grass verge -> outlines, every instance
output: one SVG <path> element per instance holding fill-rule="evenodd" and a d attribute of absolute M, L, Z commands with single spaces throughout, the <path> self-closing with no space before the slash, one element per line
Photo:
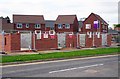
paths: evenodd
<path fill-rule="evenodd" d="M 98 48 L 96 49 L 81 50 L 77 51 L 65 52 L 57 52 L 45 54 L 37 54 L 27 55 L 23 55 L 9 56 L 2 56 L 2 60 L 1 63 L 17 62 L 27 61 L 38 60 L 40 60 L 52 59 L 61 58 L 68 58 L 79 57 L 94 56 L 100 55 L 111 54 L 117 54 L 118 53 L 118 49 L 120 48 Z"/>

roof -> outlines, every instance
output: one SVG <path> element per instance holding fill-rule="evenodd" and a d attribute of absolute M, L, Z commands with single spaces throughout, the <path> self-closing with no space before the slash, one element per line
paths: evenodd
<path fill-rule="evenodd" d="M 118 31 L 110 29 L 108 29 L 108 33 L 111 34 L 118 34 Z"/>
<path fill-rule="evenodd" d="M 22 23 L 45 23 L 44 20 L 44 19 L 43 15 L 13 15 L 13 23 L 19 23 L 17 22 Z"/>
<path fill-rule="evenodd" d="M 98 15 L 93 13 L 95 16 L 96 17 L 103 23 L 107 24 L 107 25 L 109 24 Z"/>
<path fill-rule="evenodd" d="M 60 24 L 58 23 L 64 24 L 68 23 L 69 24 L 73 24 L 76 17 L 76 15 L 59 15 L 56 20 L 55 24 Z"/>
<path fill-rule="evenodd" d="M 54 25 L 55 20 L 45 20 L 45 23 L 46 27 L 52 27 L 53 29 Z"/>
<path fill-rule="evenodd" d="M 83 25 L 83 21 L 78 21 L 80 29 L 81 28 L 82 28 Z"/>
<path fill-rule="evenodd" d="M 98 15 L 94 13 L 92 13 L 88 16 L 89 17 L 85 19 L 84 22 L 92 15 L 93 15 L 99 20 L 103 23 L 106 23 L 104 24 L 108 25 L 108 23 Z"/>

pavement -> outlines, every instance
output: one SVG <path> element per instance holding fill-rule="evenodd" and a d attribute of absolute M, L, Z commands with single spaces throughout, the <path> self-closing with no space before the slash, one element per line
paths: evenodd
<path fill-rule="evenodd" d="M 89 49 L 93 50 L 91 49 L 104 48 L 110 48 L 108 47 L 99 47 L 95 48 L 79 48 L 81 49 L 73 48 L 64 48 L 60 50 L 47 50 L 43 51 L 31 52 L 17 52 L 4 54 L 0 54 L 0 56 L 9 55 L 9 56 L 12 55 L 23 55 L 36 54 L 40 54 L 38 53 L 43 54 L 48 53 L 61 52 L 68 52 L 73 51 L 84 50 Z M 119 46 L 113 45 L 110 47 L 117 47 Z"/>
<path fill-rule="evenodd" d="M 42 62 L 33 63 L 23 64 L 14 65 L 2 66 L 2 73 L 1 73 L 3 77 L 118 77 L 118 71 L 119 67 L 118 65 L 120 61 L 118 61 L 118 56 L 114 55 L 110 56 L 106 56 L 96 57 L 84 58 L 80 58 L 65 60 L 52 61 Z"/>

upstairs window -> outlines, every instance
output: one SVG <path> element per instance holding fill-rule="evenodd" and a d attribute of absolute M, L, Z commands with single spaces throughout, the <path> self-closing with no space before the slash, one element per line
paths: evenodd
<path fill-rule="evenodd" d="M 91 24 L 86 24 L 86 29 L 91 29 Z"/>
<path fill-rule="evenodd" d="M 68 29 L 70 29 L 70 24 L 65 24 L 65 28 Z"/>
<path fill-rule="evenodd" d="M 16 27 L 18 28 L 22 28 L 22 23 L 17 23 Z"/>
<path fill-rule="evenodd" d="M 58 29 L 62 29 L 62 24 L 58 24 Z"/>
<path fill-rule="evenodd" d="M 29 24 L 26 24 L 26 28 L 29 28 Z"/>
<path fill-rule="evenodd" d="M 35 24 L 35 28 L 41 28 L 40 24 Z"/>

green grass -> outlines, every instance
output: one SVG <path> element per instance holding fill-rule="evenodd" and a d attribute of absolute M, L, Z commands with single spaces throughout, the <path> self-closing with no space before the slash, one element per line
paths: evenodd
<path fill-rule="evenodd" d="M 97 48 L 99 49 L 95 49 L 83 50 L 76 51 L 66 52 L 57 52 L 45 54 L 37 54 L 27 55 L 23 55 L 9 56 L 2 56 L 2 62 L 1 60 L 2 63 L 13 62 L 29 61 L 34 60 L 44 60 L 48 59 L 63 58 L 68 58 L 77 57 L 92 56 L 100 55 L 107 54 L 111 54 L 118 53 L 118 48 Z"/>

